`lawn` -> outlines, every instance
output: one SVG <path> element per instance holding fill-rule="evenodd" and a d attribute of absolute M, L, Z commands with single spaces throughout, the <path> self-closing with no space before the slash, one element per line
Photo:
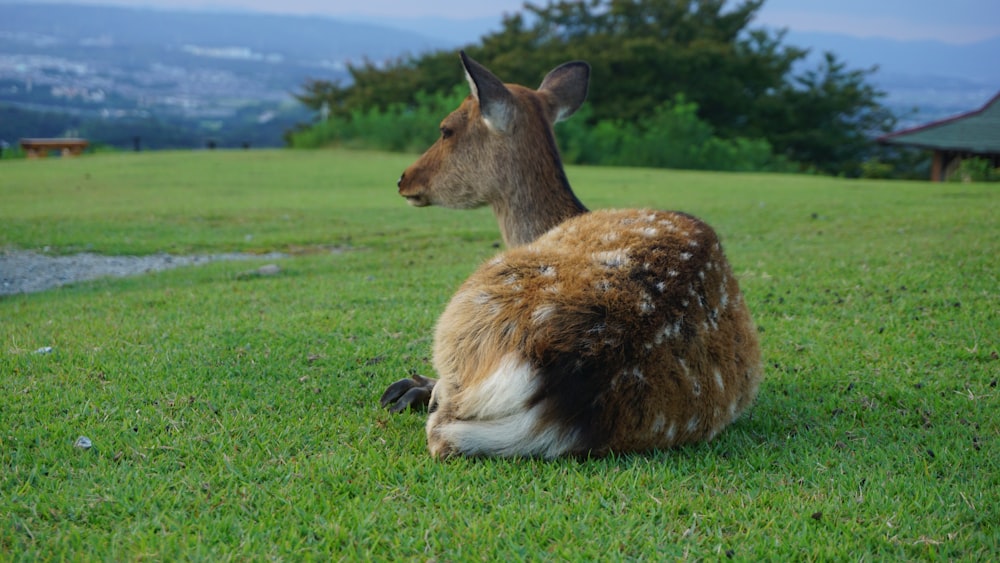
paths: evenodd
<path fill-rule="evenodd" d="M 488 210 L 410 209 L 395 193 L 395 179 L 413 157 L 341 150 L 111 154 L 43 161 L 0 161 L 0 246 L 61 254 L 85 251 L 105 254 L 287 252 L 275 277 L 242 275 L 265 262 L 216 263 L 132 278 L 96 280 L 34 294 L 0 297 L 0 560 L 447 560 L 861 560 L 910 559 L 986 561 L 1000 559 L 1000 193 L 996 185 L 858 181 L 791 175 L 720 174 L 636 169 L 570 168 L 568 174 L 582 200 L 593 208 L 647 206 L 688 211 L 709 221 L 719 232 L 761 331 L 767 378 L 753 411 L 709 444 L 598 460 L 430 460 L 420 414 L 389 415 L 377 406 L 384 387 L 413 371 L 433 376 L 428 358 L 433 326 L 451 293 L 477 264 L 498 252 L 499 233 Z M 73 446 L 81 435 L 92 440 L 89 450 Z"/>

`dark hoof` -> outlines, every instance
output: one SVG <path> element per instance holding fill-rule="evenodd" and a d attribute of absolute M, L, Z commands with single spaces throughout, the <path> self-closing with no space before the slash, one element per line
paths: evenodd
<path fill-rule="evenodd" d="M 429 403 L 434 385 L 437 381 L 414 373 L 411 378 L 398 381 L 389 386 L 380 399 L 381 406 L 393 413 L 399 413 L 409 408 L 415 410 L 424 410 Z"/>

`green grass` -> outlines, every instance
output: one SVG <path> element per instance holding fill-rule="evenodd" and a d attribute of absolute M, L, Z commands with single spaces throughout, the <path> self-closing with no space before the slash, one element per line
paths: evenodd
<path fill-rule="evenodd" d="M 413 210 L 395 195 L 394 182 L 411 157 L 376 153 L 255 151 L 250 152 L 107 154 L 76 159 L 0 162 L 0 246 L 59 253 L 245 252 L 291 251 L 277 277 L 241 277 L 254 263 L 218 263 L 134 278 L 94 281 L 0 301 L 0 560 L 278 559 L 557 560 L 629 559 L 846 560 L 994 560 L 1000 557 L 1000 343 L 1000 191 L 989 185 L 849 181 L 814 177 L 585 168 L 567 170 L 582 199 L 593 207 L 651 206 L 689 211 L 712 222 L 722 237 L 761 332 L 768 376 L 752 413 L 707 445 L 591 461 L 481 460 L 432 461 L 426 453 L 422 414 L 387 415 L 376 404 L 383 387 L 413 370 L 432 375 L 428 358 L 432 326 L 451 293 L 479 262 L 493 254 L 500 235 L 488 211 Z M 94 441 L 91 451 L 73 447 L 81 434 Z"/>

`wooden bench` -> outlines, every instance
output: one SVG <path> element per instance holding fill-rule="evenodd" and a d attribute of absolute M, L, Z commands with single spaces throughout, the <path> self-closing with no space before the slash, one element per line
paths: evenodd
<path fill-rule="evenodd" d="M 27 138 L 20 139 L 19 143 L 28 158 L 43 158 L 48 156 L 51 151 L 55 150 L 59 150 L 62 156 L 78 156 L 89 146 L 89 142 L 85 139 L 75 138 Z"/>

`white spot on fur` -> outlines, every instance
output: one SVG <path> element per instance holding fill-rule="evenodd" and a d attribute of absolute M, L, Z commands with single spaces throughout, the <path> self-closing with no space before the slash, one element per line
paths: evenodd
<path fill-rule="evenodd" d="M 673 325 L 669 324 L 665 325 L 657 334 L 656 339 L 657 344 L 661 344 L 664 340 L 671 340 L 675 337 L 680 334 L 681 325 L 681 321 L 676 321 Z M 685 370 L 686 372 L 686 365 Z"/>
<path fill-rule="evenodd" d="M 637 366 L 632 369 L 631 373 L 632 377 L 641 382 L 645 382 L 646 381 L 645 377 L 640 368 Z"/>
<path fill-rule="evenodd" d="M 549 265 L 544 265 L 540 267 L 539 272 L 541 276 L 550 278 L 556 276 L 556 269 Z"/>
<path fill-rule="evenodd" d="M 693 433 L 697 428 L 700 421 L 698 416 L 696 415 L 690 419 L 686 425 L 686 429 L 688 433 Z"/>
<path fill-rule="evenodd" d="M 656 237 L 659 233 L 658 229 L 651 227 L 647 227 L 639 231 L 640 234 L 648 238 Z"/>
<path fill-rule="evenodd" d="M 720 371 L 717 367 L 713 372 L 715 382 L 718 387 L 720 391 L 724 391 L 725 385 Z"/>
<path fill-rule="evenodd" d="M 679 276 L 679 272 L 675 270 L 672 269 L 667 271 L 667 273 L 669 277 L 677 277 Z"/>
<path fill-rule="evenodd" d="M 675 422 L 671 422 L 670 426 L 665 434 L 666 439 L 668 442 L 672 442 L 676 439 L 677 427 Z"/>
<path fill-rule="evenodd" d="M 611 290 L 611 284 L 608 280 L 602 279 L 594 283 L 594 287 L 600 291 L 605 292 Z"/>
<path fill-rule="evenodd" d="M 608 232 L 601 236 L 600 240 L 602 243 L 609 244 L 617 242 L 620 238 L 619 232 Z"/>
<path fill-rule="evenodd" d="M 596 252 L 592 254 L 592 259 L 594 262 L 607 268 L 619 268 L 628 265 L 629 261 L 627 250 L 621 249 L 620 250 Z"/>
<path fill-rule="evenodd" d="M 724 283 L 720 288 L 721 297 L 720 300 L 719 309 L 725 310 L 728 304 L 729 300 L 729 295 L 726 289 Z"/>
<path fill-rule="evenodd" d="M 693 256 L 692 253 L 686 252 L 682 252 L 680 255 L 680 259 L 686 261 L 690 259 Z"/>
<path fill-rule="evenodd" d="M 660 293 L 664 293 L 665 292 L 667 287 L 666 283 L 661 281 L 656 284 L 656 288 Z"/>
<path fill-rule="evenodd" d="M 657 217 L 656 213 L 648 213 L 650 214 L 644 216 L 643 218 L 646 222 L 650 222 L 650 223 L 655 221 Z"/>
<path fill-rule="evenodd" d="M 665 416 L 662 412 L 656 414 L 652 425 L 650 429 L 653 434 L 658 434 L 662 432 L 666 424 L 666 420 Z"/>
<path fill-rule="evenodd" d="M 642 314 L 649 314 L 653 312 L 655 308 L 651 301 L 651 296 L 645 293 L 644 292 L 638 305 L 639 309 Z"/>
<path fill-rule="evenodd" d="M 497 266 L 503 263 L 504 261 L 504 256 L 502 255 L 498 255 L 489 261 L 488 264 L 490 266 Z"/>
<path fill-rule="evenodd" d="M 699 244 L 697 241 L 697 240 L 692 239 L 688 241 L 688 246 L 695 248 L 699 246 Z"/>

